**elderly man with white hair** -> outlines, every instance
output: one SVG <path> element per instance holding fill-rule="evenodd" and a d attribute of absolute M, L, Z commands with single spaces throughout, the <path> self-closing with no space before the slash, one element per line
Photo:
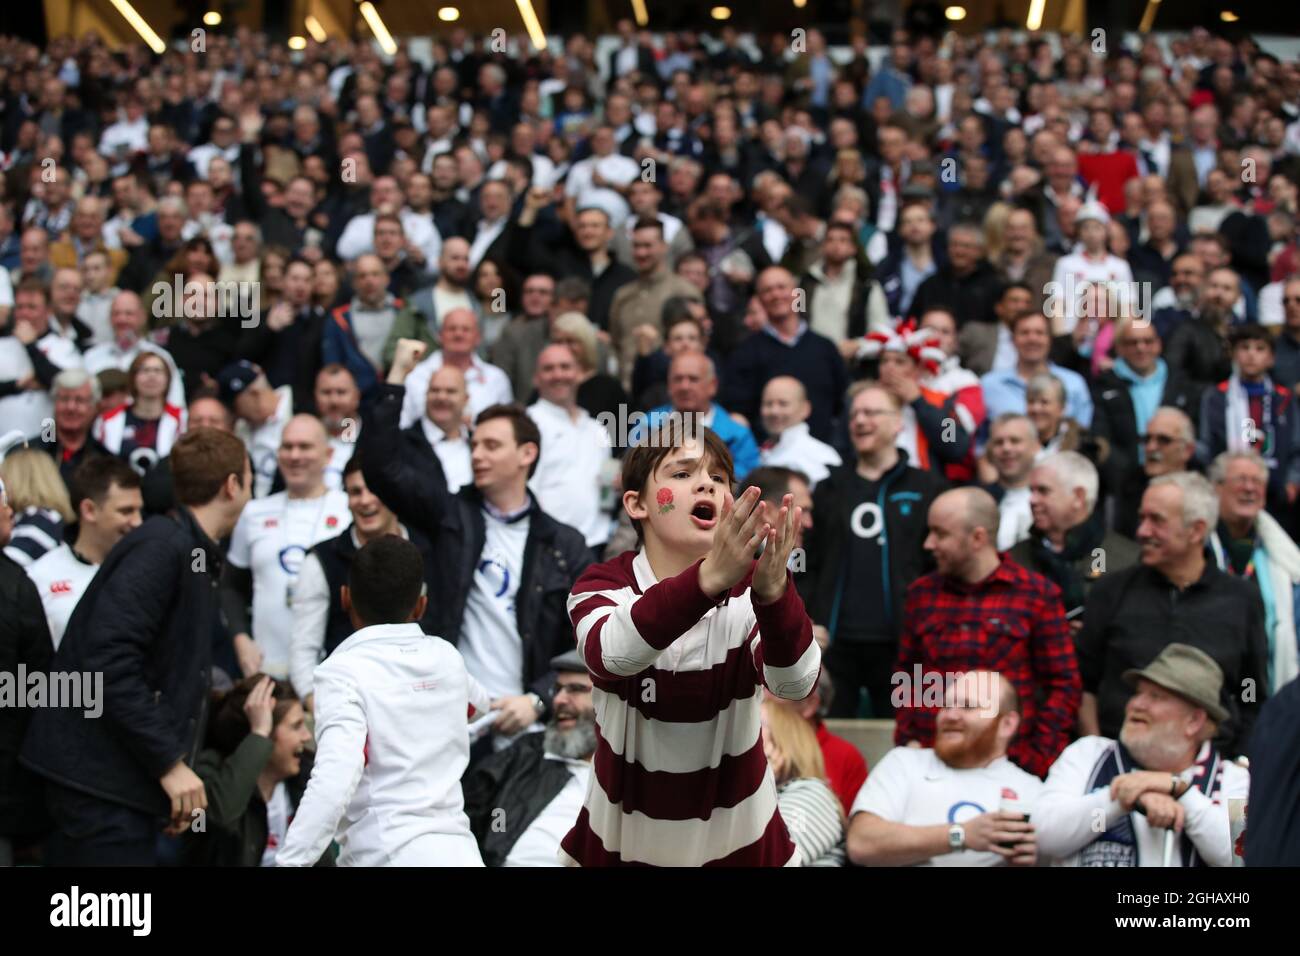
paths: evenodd
<path fill-rule="evenodd" d="M 1227 801 L 1249 796 L 1249 771 L 1226 759 L 1213 743 L 1218 725 L 1229 717 L 1222 703 L 1223 672 L 1208 654 L 1184 643 L 1170 643 L 1146 668 L 1125 670 L 1122 680 L 1134 690 L 1124 705 L 1124 720 L 1116 739 L 1088 735 L 1069 745 L 1053 765 L 1032 812 L 1040 854 L 1060 866 L 1099 867 L 1231 865 L 1233 853 Z"/>
<path fill-rule="evenodd" d="M 1103 513 L 1096 508 L 1099 489 L 1099 475 L 1094 464 L 1078 452 L 1064 451 L 1049 455 L 1036 464 L 1029 476 L 1030 507 L 1033 520 L 1030 536 L 1011 548 L 1010 557 L 1023 567 L 1046 576 L 1060 587 L 1065 610 L 1073 632 L 1077 634 L 1082 626 L 1081 616 L 1086 598 L 1092 586 L 1106 573 L 1129 567 L 1138 561 L 1139 550 L 1133 541 L 1106 527 Z"/>
<path fill-rule="evenodd" d="M 1257 588 L 1264 606 L 1269 658 L 1269 689 L 1272 694 L 1298 675 L 1298 657 L 1296 615 L 1297 600 L 1300 596 L 1300 549 L 1265 508 L 1269 470 L 1266 462 L 1254 451 L 1222 452 L 1212 464 L 1208 475 L 1219 497 L 1219 522 L 1209 541 L 1209 548 L 1218 568 L 1228 574 L 1250 580 Z"/>
<path fill-rule="evenodd" d="M 1206 556 L 1206 544 L 1218 521 L 1219 501 L 1207 479 L 1187 471 L 1155 477 L 1143 495 L 1137 537 L 1141 550 L 1141 564 L 1105 575 L 1092 589 L 1085 604 L 1084 623 L 1076 648 L 1085 694 L 1079 717 L 1080 733 L 1114 737 L 1119 733 L 1129 692 L 1123 683 L 1126 670 L 1147 666 L 1170 642 L 1182 642 L 1206 652 L 1224 673 L 1223 700 L 1228 718 L 1219 722 L 1219 743 L 1230 757 L 1247 752 L 1251 729 L 1268 689 L 1268 653 L 1263 605 L 1253 585 L 1219 570 Z"/>

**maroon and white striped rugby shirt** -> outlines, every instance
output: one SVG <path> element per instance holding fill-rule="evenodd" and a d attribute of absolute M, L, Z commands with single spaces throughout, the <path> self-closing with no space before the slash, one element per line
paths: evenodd
<path fill-rule="evenodd" d="M 575 585 L 567 604 L 578 642 L 594 682 L 593 699 L 599 732 L 591 785 L 576 824 L 562 842 L 562 855 L 578 865 L 787 865 L 796 860 L 794 846 L 778 811 L 775 783 L 764 754 L 759 728 L 764 685 L 778 696 L 798 701 L 812 692 L 820 669 L 820 653 L 799 595 L 791 580 L 781 599 L 765 607 L 752 603 L 748 577 L 720 605 L 700 591 L 699 561 L 675 577 L 657 581 L 643 550 L 589 567 Z"/>

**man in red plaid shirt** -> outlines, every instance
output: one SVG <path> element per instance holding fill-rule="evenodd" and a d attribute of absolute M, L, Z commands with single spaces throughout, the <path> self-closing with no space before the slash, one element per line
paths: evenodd
<path fill-rule="evenodd" d="M 998 671 L 1016 685 L 1023 712 L 1021 728 L 1007 755 L 1022 768 L 1043 777 L 1069 742 L 1081 698 L 1081 681 L 1058 586 L 1045 577 L 1025 569 L 995 549 L 1000 513 L 991 495 L 978 488 L 960 488 L 941 494 L 930 507 L 925 547 L 935 558 L 937 571 L 919 578 L 908 589 L 903 612 L 898 665 L 894 677 L 893 701 L 896 711 L 895 743 L 932 747 L 935 715 L 942 704 L 946 676 L 974 670 Z"/>

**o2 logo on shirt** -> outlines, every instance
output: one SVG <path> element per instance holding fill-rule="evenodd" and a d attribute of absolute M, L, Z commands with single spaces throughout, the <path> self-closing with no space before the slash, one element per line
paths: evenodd
<path fill-rule="evenodd" d="M 159 461 L 159 455 L 155 449 L 146 447 L 139 447 L 129 453 L 128 462 L 135 471 L 142 476 L 150 470 Z"/>
<path fill-rule="evenodd" d="M 287 546 L 280 551 L 278 557 L 281 568 L 287 574 L 296 576 L 299 572 L 303 561 L 307 553 L 307 549 L 297 544 Z"/>
<path fill-rule="evenodd" d="M 508 593 L 510 584 L 510 572 L 507 566 L 493 558 L 486 558 L 481 561 L 478 567 L 478 573 L 484 577 L 489 585 L 495 587 L 493 596 L 500 599 Z"/>
<path fill-rule="evenodd" d="M 856 507 L 851 514 L 850 527 L 854 534 L 863 539 L 873 539 L 878 537 L 883 529 L 883 518 L 882 511 L 879 506 L 872 502 L 864 502 Z"/>
<path fill-rule="evenodd" d="M 948 812 L 948 823 L 961 823 L 986 812 L 982 806 L 972 801 L 959 801 L 951 806 Z"/>

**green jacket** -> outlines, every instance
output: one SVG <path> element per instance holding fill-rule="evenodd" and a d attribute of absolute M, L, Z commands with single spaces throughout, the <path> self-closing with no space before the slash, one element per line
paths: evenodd
<path fill-rule="evenodd" d="M 183 853 L 186 864 L 196 866 L 260 866 L 268 838 L 267 809 L 257 785 L 258 777 L 272 754 L 273 744 L 271 739 L 250 733 L 227 758 L 215 749 L 202 749 L 193 768 L 204 784 L 208 804 L 204 822 L 205 830 L 186 834 Z M 301 800 L 311 769 L 308 757 L 304 755 L 302 769 L 297 777 L 286 781 L 292 806 L 296 808 Z M 332 865 L 336 851 L 332 846 L 316 865 Z"/>
<path fill-rule="evenodd" d="M 425 343 L 430 354 L 440 346 L 428 319 L 409 304 L 405 304 L 398 311 L 385 344 L 383 354 L 384 368 L 390 368 L 394 358 L 398 340 L 402 338 L 415 339 Z"/>

